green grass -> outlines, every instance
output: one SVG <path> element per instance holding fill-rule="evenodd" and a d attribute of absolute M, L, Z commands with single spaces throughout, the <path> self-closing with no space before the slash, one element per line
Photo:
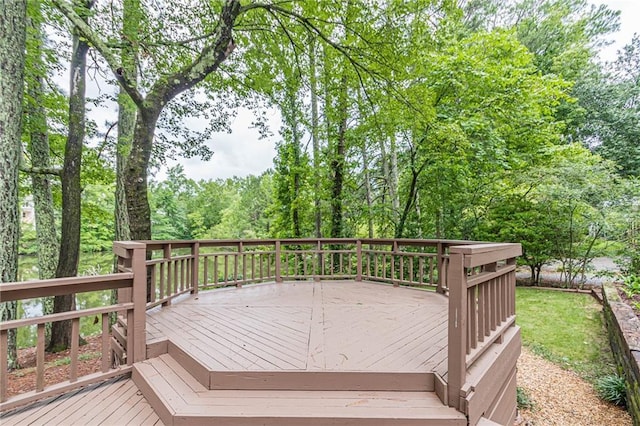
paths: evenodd
<path fill-rule="evenodd" d="M 563 367 L 574 371 L 590 382 L 594 382 L 600 377 L 615 373 L 615 368 L 604 324 L 601 306 L 590 295 L 521 287 L 516 289 L 517 323 L 521 327 L 523 344 L 529 347 L 536 353 Z"/>

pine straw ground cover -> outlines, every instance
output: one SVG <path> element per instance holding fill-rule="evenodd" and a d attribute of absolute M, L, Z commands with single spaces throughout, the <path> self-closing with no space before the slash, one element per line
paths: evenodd
<path fill-rule="evenodd" d="M 623 409 L 604 402 L 597 396 L 593 384 L 597 378 L 615 373 L 615 367 L 603 320 L 602 307 L 589 295 L 529 288 L 517 288 L 517 321 L 522 330 L 523 352 L 518 363 L 518 384 L 530 398 L 533 404 L 531 409 L 521 411 L 521 417 L 517 424 L 531 426 L 562 425 L 617 425 L 623 426 L 632 424 L 630 416 Z"/>
<path fill-rule="evenodd" d="M 532 401 L 533 405 L 531 409 L 521 410 L 516 424 L 530 426 L 632 426 L 632 421 L 628 413 L 622 408 L 603 402 L 597 395 L 592 384 L 581 378 L 577 373 L 563 368 L 535 354 L 525 346 L 518 362 L 518 386 L 523 388 Z"/>
<path fill-rule="evenodd" d="M 8 378 L 7 395 L 11 396 L 35 390 L 36 378 L 36 354 L 35 347 L 18 350 L 18 361 L 21 368 L 12 371 L 8 373 Z M 101 367 L 101 335 L 85 338 L 87 343 L 79 347 L 78 377 L 100 371 Z M 69 378 L 69 350 L 57 353 L 45 353 L 45 386 L 63 382 Z"/>

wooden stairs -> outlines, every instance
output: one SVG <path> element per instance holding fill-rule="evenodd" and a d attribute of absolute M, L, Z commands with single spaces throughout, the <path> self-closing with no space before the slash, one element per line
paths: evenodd
<path fill-rule="evenodd" d="M 149 352 L 156 356 L 134 365 L 132 378 L 165 425 L 221 424 L 226 426 L 247 425 L 302 425 L 309 426 L 340 425 L 361 426 L 394 425 L 467 425 L 467 418 L 461 413 L 445 405 L 438 395 L 447 395 L 438 378 L 432 373 L 311 371 L 306 370 L 256 371 L 210 371 L 182 348 L 172 341 L 165 341 Z"/>

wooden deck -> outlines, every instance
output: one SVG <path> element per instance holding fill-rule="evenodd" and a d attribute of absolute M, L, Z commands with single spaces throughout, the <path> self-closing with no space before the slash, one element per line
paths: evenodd
<path fill-rule="evenodd" d="M 372 283 L 348 281 L 298 281 L 213 290 L 186 297 L 173 305 L 149 311 L 147 315 L 147 360 L 134 365 L 133 379 L 166 424 L 204 424 L 215 422 L 226 425 L 325 425 L 329 424 L 362 425 L 467 425 L 467 417 L 442 402 L 446 397 L 447 339 L 447 297 L 433 292 Z"/>
<path fill-rule="evenodd" d="M 7 369 L 7 342 L 9 329 L 38 325 L 36 390 L 10 398 L 6 397 L 6 375 L 0 375 L 0 419 L 3 424 L 194 424 L 306 426 L 343 425 L 356 426 L 445 425 L 512 424 L 516 416 L 516 361 L 520 351 L 520 334 L 515 322 L 515 265 L 522 248 L 516 244 L 470 243 L 433 240 L 318 239 L 294 240 L 114 242 L 114 252 L 118 258 L 118 273 L 100 277 L 79 277 L 38 282 L 1 284 L 2 299 L 13 300 L 118 288 L 118 303 L 96 308 L 0 323 L 0 368 Z M 78 354 L 71 356 L 69 379 L 62 384 L 44 387 L 44 334 L 47 322 L 71 319 L 77 328 L 80 318 L 102 316 L 103 334 L 102 372 L 77 378 Z M 22 404 L 124 374 L 123 378 L 14 411 Z M 108 340 L 108 313 L 119 312 L 119 319 Z M 234 286 L 215 290 L 204 290 L 211 285 Z M 117 361 L 115 367 L 110 361 L 111 350 Z M 70 351 L 77 354 L 77 338 Z"/>
<path fill-rule="evenodd" d="M 143 396 L 132 380 L 127 377 L 120 377 L 95 385 L 74 391 L 58 397 L 44 400 L 35 404 L 0 415 L 0 422 L 3 426 L 24 425 L 159 425 L 164 424 Z"/>
<path fill-rule="evenodd" d="M 364 282 L 336 281 L 332 282 L 292 282 L 223 289 L 198 293 L 172 306 L 147 313 L 147 343 L 167 339 L 187 352 L 211 371 L 279 371 L 434 372 L 446 377 L 447 319 L 448 300 L 445 296 L 432 292 Z"/>

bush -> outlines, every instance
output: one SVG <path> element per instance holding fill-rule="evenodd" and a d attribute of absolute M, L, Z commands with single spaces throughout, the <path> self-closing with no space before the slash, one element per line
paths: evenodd
<path fill-rule="evenodd" d="M 524 389 L 520 387 L 517 387 L 516 392 L 517 390 L 517 405 L 518 409 L 522 410 L 523 409 L 529 409 L 533 408 L 533 401 Z"/>
<path fill-rule="evenodd" d="M 595 386 L 596 390 L 601 398 L 606 401 L 618 406 L 626 406 L 626 386 L 625 379 L 617 375 L 607 375 L 597 380 Z"/>
<path fill-rule="evenodd" d="M 624 283 L 622 289 L 629 298 L 631 298 L 635 295 L 640 294 L 640 276 L 632 274 L 624 278 Z"/>

